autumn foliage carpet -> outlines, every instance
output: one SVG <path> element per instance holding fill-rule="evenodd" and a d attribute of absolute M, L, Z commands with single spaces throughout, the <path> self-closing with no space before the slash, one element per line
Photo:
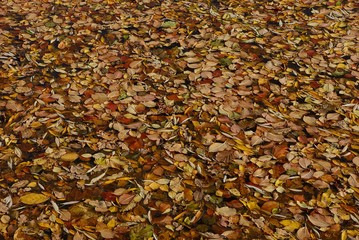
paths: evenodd
<path fill-rule="evenodd" d="M 215 239 L 300 239 L 358 239 L 359 229 L 359 69 L 359 6 L 356 0 L 222 0 L 203 1 L 147 0 L 128 1 L 116 0 L 2 0 L 0 7 L 0 239 L 32 240 L 39 239 L 116 239 L 120 240 Z"/>

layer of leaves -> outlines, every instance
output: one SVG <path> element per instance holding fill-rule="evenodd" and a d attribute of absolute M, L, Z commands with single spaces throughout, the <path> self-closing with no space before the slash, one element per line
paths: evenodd
<path fill-rule="evenodd" d="M 231 1 L 160 1 L 152 0 L 140 1 L 94 0 L 82 2 L 76 0 L 42 1 L 15 0 L 2 3 L 0 10 L 0 233 L 5 239 L 198 239 L 353 239 L 358 235 L 359 213 L 357 207 L 359 196 L 359 101 L 358 4 L 354 1 Z"/>

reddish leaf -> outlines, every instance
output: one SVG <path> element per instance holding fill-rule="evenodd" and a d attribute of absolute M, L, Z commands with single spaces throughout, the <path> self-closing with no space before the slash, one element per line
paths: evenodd
<path fill-rule="evenodd" d="M 114 193 L 113 195 L 113 192 L 103 192 L 102 194 L 102 198 L 106 201 L 115 201 L 117 197 Z"/>
<path fill-rule="evenodd" d="M 121 123 L 125 124 L 129 124 L 133 122 L 133 119 L 128 118 L 120 116 L 120 117 L 117 118 L 117 120 Z"/>
<path fill-rule="evenodd" d="M 214 78 L 217 77 L 223 76 L 222 75 L 222 71 L 218 69 L 216 70 L 212 73 L 212 74 Z"/>
<path fill-rule="evenodd" d="M 142 139 L 130 136 L 125 139 L 125 141 L 130 149 L 130 150 L 135 151 L 140 149 L 143 148 L 143 141 Z"/>
<path fill-rule="evenodd" d="M 116 111 L 118 109 L 117 105 L 112 102 L 110 102 L 105 106 L 112 111 Z"/>
<path fill-rule="evenodd" d="M 126 205 L 130 203 L 136 195 L 135 194 L 131 194 L 125 193 L 126 194 L 122 194 L 117 200 L 118 203 L 124 205 Z"/>
<path fill-rule="evenodd" d="M 288 148 L 287 143 L 285 143 L 278 145 L 274 146 L 273 151 L 273 156 L 279 160 L 281 160 L 285 159 L 288 152 Z"/>

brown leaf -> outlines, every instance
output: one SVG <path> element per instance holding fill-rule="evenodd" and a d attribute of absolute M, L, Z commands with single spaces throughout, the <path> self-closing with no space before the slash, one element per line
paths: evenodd
<path fill-rule="evenodd" d="M 308 216 L 308 220 L 314 225 L 318 227 L 322 227 L 325 228 L 330 226 L 331 224 L 327 222 L 325 216 L 318 214 L 314 214 L 316 213 L 309 215 Z"/>
<path fill-rule="evenodd" d="M 126 193 L 124 194 L 122 194 L 117 200 L 118 203 L 124 205 L 129 204 L 133 199 L 136 195 L 131 193 L 132 194 Z"/>
<path fill-rule="evenodd" d="M 358 188 L 359 186 L 359 178 L 358 176 L 354 174 L 350 174 L 350 177 L 348 179 L 348 183 L 353 187 L 354 187 Z"/>
<path fill-rule="evenodd" d="M 218 142 L 211 144 L 209 147 L 209 152 L 218 152 L 226 150 L 229 146 L 226 142 L 222 143 L 219 143 Z"/>
<path fill-rule="evenodd" d="M 301 240 L 310 240 L 311 238 L 310 232 L 309 231 L 307 227 L 300 227 L 302 228 L 298 229 L 297 234 L 296 234 L 298 239 Z"/>
<path fill-rule="evenodd" d="M 308 116 L 304 116 L 303 119 L 304 122 L 311 126 L 315 126 L 316 124 L 316 118 Z"/>
<path fill-rule="evenodd" d="M 166 225 L 170 225 L 172 223 L 173 219 L 171 216 L 167 215 L 164 216 L 156 218 L 153 218 L 152 222 L 153 224 Z"/>
<path fill-rule="evenodd" d="M 99 231 L 101 235 L 104 239 L 110 239 L 114 238 L 115 234 L 114 233 L 111 229 L 101 229 L 103 230 L 99 230 Z"/>
<path fill-rule="evenodd" d="M 268 140 L 272 141 L 281 142 L 284 140 L 284 136 L 280 134 L 276 134 L 268 132 L 268 133 L 265 134 L 265 136 Z"/>
<path fill-rule="evenodd" d="M 285 159 L 288 152 L 288 147 L 286 143 L 285 143 L 278 145 L 274 146 L 273 151 L 273 156 L 279 160 L 281 160 Z"/>

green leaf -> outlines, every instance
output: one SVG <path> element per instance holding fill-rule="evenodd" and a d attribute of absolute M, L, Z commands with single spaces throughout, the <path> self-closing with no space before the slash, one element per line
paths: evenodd
<path fill-rule="evenodd" d="M 55 24 L 53 21 L 49 21 L 44 24 L 44 25 L 49 28 L 52 28 L 56 26 L 56 22 Z"/>
<path fill-rule="evenodd" d="M 340 77 L 346 74 L 344 73 L 346 72 L 341 71 L 335 71 L 335 72 L 331 74 L 335 77 Z"/>
<path fill-rule="evenodd" d="M 217 39 L 213 41 L 209 44 L 212 46 L 213 47 L 223 46 L 223 42 L 220 40 Z"/>
<path fill-rule="evenodd" d="M 139 224 L 135 226 L 130 230 L 130 240 L 140 240 L 147 239 L 153 236 L 153 226 L 152 226 L 148 224 Z"/>
<path fill-rule="evenodd" d="M 124 42 L 125 41 L 129 39 L 129 35 L 128 34 L 124 34 L 123 37 Z"/>
<path fill-rule="evenodd" d="M 165 28 L 175 28 L 176 26 L 176 22 L 174 21 L 167 21 L 163 22 L 161 26 Z"/>
<path fill-rule="evenodd" d="M 232 63 L 231 59 L 227 58 L 222 58 L 219 60 L 221 65 L 227 67 L 231 64 L 232 64 Z"/>
<path fill-rule="evenodd" d="M 286 175 L 287 173 L 290 177 L 291 176 L 297 175 L 297 171 L 293 169 L 289 169 L 286 171 Z"/>

